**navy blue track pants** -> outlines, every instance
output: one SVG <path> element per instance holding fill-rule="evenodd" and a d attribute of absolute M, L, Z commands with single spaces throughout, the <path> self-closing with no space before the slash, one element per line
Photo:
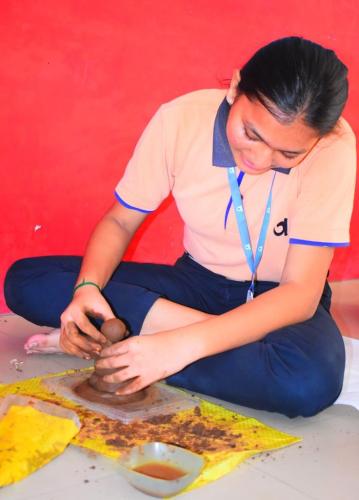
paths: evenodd
<path fill-rule="evenodd" d="M 283 413 L 289 417 L 313 415 L 332 404 L 339 395 L 342 387 L 345 361 L 344 344 L 340 333 L 329 312 L 331 292 L 327 283 L 315 315 L 309 320 L 271 332 L 261 340 L 195 362 L 167 379 L 168 383 L 252 408 Z M 249 283 L 231 280 L 207 270 L 185 253 L 173 266 L 168 265 L 125 262 L 121 263 L 104 289 L 103 294 L 117 316 L 126 320 L 132 334 L 138 334 L 149 309 L 159 297 L 212 314 L 221 314 L 244 303 Z M 61 314 L 71 300 L 72 292 L 81 264 L 81 258 L 74 256 L 49 256 L 24 259 L 14 263 L 7 273 L 5 284 L 5 295 L 7 303 L 11 310 L 36 324 L 59 327 Z M 257 282 L 256 296 L 279 285 L 272 282 Z M 226 332 L 217 332 L 220 336 Z"/>

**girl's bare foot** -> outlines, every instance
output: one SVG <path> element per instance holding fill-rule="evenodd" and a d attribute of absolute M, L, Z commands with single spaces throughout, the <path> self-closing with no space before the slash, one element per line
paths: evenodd
<path fill-rule="evenodd" d="M 26 354 L 41 354 L 60 353 L 64 353 L 61 349 L 59 344 L 60 334 L 60 329 L 55 329 L 46 334 L 37 334 L 32 336 L 28 339 L 24 345 L 24 347 Z"/>

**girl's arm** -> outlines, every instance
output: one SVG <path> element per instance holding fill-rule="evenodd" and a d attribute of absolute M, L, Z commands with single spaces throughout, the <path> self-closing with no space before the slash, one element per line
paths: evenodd
<path fill-rule="evenodd" d="M 79 275 L 77 280 L 77 284 L 83 281 L 93 281 L 98 284 L 101 289 L 105 286 L 116 268 L 119 264 L 128 245 L 137 229 L 147 216 L 147 214 L 135 210 L 131 210 L 116 202 L 100 221 L 95 228 L 88 243 Z"/>
<path fill-rule="evenodd" d="M 271 332 L 289 325 L 305 321 L 313 316 L 318 306 L 324 287 L 329 268 L 334 252 L 333 248 L 301 245 L 290 245 L 280 285 L 257 297 L 252 301 L 222 315 L 193 326 L 193 337 L 198 358 L 217 353 L 259 340 Z M 216 336 L 216 331 L 224 333 Z"/>
<path fill-rule="evenodd" d="M 112 274 L 120 262 L 127 247 L 137 229 L 148 214 L 134 210 L 130 210 L 116 202 L 95 227 L 88 244 L 76 284 L 84 282 L 93 282 L 101 289 L 106 285 Z M 77 289 L 71 302 L 61 316 L 61 329 L 60 346 L 67 353 L 88 359 L 101 350 L 101 343 L 105 343 L 105 338 L 92 324 L 88 319 L 87 314 L 97 317 L 101 317 L 105 320 L 114 317 L 112 310 L 96 286 L 86 285 Z M 81 335 L 79 330 L 88 334 L 88 337 Z"/>

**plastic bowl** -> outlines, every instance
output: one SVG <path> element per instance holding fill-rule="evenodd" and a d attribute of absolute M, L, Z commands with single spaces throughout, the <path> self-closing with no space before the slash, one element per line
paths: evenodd
<path fill-rule="evenodd" d="M 205 463 L 204 459 L 199 455 L 177 446 L 158 442 L 152 442 L 143 445 L 135 446 L 121 456 L 119 460 L 121 472 L 134 487 L 152 496 L 163 497 L 174 495 L 193 482 L 195 478 L 199 475 Z M 178 468 L 184 471 L 185 475 L 177 479 L 170 480 L 155 478 L 132 469 L 151 462 L 157 462 Z"/>

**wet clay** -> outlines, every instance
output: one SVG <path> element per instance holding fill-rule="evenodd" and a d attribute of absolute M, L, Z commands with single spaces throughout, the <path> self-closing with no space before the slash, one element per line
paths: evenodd
<path fill-rule="evenodd" d="M 148 399 L 147 390 L 143 390 L 133 394 L 121 396 L 114 394 L 124 383 L 110 383 L 103 380 L 104 375 L 110 375 L 119 369 L 105 369 L 97 368 L 95 363 L 95 369 L 92 375 L 86 380 L 82 382 L 73 389 L 77 395 L 86 400 L 96 403 L 105 404 L 109 406 L 117 406 L 129 403 L 134 403 Z M 126 326 L 121 320 L 114 318 L 104 322 L 101 327 L 101 333 L 106 337 L 107 341 L 104 347 L 109 347 L 114 343 L 122 340 L 126 335 Z M 101 353 L 100 355 L 98 359 L 101 359 Z"/>
<path fill-rule="evenodd" d="M 106 321 L 102 324 L 101 328 L 101 332 L 106 338 L 110 344 L 112 344 L 121 340 L 126 336 L 126 326 L 121 320 L 116 318 L 111 319 Z"/>
<path fill-rule="evenodd" d="M 106 337 L 107 341 L 104 347 L 108 347 L 117 342 L 121 341 L 126 335 L 126 326 L 122 321 L 116 318 L 114 318 L 104 322 L 101 327 L 101 333 Z M 117 371 L 117 369 L 100 369 L 96 367 L 96 361 L 95 363 L 95 370 L 88 380 L 89 385 L 97 391 L 102 392 L 115 393 L 118 388 L 123 384 L 119 383 L 112 383 L 106 382 L 102 379 L 105 375 L 109 375 Z"/>
<path fill-rule="evenodd" d="M 74 393 L 86 400 L 95 403 L 101 404 L 105 404 L 112 407 L 121 406 L 121 407 L 126 404 L 131 403 L 143 402 L 149 399 L 147 393 L 149 389 L 145 389 L 132 394 L 126 395 L 117 395 L 113 393 L 109 392 L 105 392 L 97 389 L 90 384 L 90 378 L 82 382 L 73 389 Z M 116 384 L 117 387 L 122 384 Z"/>

